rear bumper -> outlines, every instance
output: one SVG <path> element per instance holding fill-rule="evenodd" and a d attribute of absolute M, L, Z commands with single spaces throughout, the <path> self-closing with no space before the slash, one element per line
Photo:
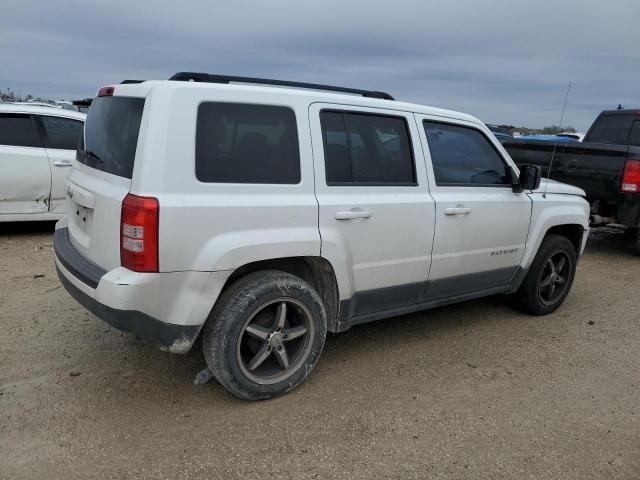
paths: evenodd
<path fill-rule="evenodd" d="M 100 319 L 119 330 L 137 335 L 162 349 L 175 353 L 185 353 L 189 351 L 207 318 L 222 287 L 231 272 L 201 272 L 139 273 L 120 267 L 107 271 L 86 258 L 75 249 L 63 220 L 55 227 L 54 246 L 56 269 L 62 284 L 72 297 Z"/>
<path fill-rule="evenodd" d="M 106 323 L 119 330 L 135 334 L 150 343 L 162 349 L 177 353 L 187 353 L 195 341 L 200 330 L 201 326 L 167 324 L 142 312 L 133 310 L 119 310 L 102 304 L 78 288 L 62 273 L 61 269 L 57 266 L 58 277 L 69 294 L 79 303 L 89 311 Z"/>

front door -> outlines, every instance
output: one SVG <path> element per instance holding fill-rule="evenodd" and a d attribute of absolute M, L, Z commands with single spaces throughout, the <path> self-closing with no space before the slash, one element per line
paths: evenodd
<path fill-rule="evenodd" d="M 501 152 L 498 142 L 485 132 L 472 124 L 464 125 L 448 123 L 422 116 L 418 116 L 430 180 L 431 192 L 436 204 L 436 232 L 434 238 L 431 270 L 425 300 L 434 300 L 502 287 L 510 283 L 521 261 L 524 251 L 531 217 L 532 201 L 526 193 L 514 193 L 512 187 L 511 168 Z"/>
<path fill-rule="evenodd" d="M 33 120 L 29 114 L 13 113 L 0 113 L 0 214 L 22 214 L 47 213 L 50 193 L 51 175 L 48 161 L 45 150 L 37 134 Z"/>
<path fill-rule="evenodd" d="M 434 203 L 429 195 L 423 156 L 419 148 L 417 129 L 413 115 L 379 109 L 327 104 L 314 104 L 309 108 L 312 133 L 316 191 L 319 208 L 319 225 L 322 242 L 322 255 L 334 265 L 340 286 L 342 319 L 355 317 L 419 302 L 427 280 L 434 229 Z"/>

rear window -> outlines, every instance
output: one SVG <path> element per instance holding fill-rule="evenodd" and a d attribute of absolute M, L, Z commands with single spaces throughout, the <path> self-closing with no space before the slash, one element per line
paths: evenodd
<path fill-rule="evenodd" d="M 77 155 L 77 160 L 86 165 L 101 171 L 130 179 L 132 175 L 139 131 L 144 104 L 144 99 L 138 98 L 111 96 L 96 97 L 92 104 L 85 122 L 84 132 Z"/>
<path fill-rule="evenodd" d="M 206 102 L 201 104 L 198 110 L 196 140 L 196 177 L 202 182 L 225 183 L 282 184 L 295 184 L 300 182 L 300 165 L 298 139 L 295 114 L 289 107 L 231 103 Z"/>
<path fill-rule="evenodd" d="M 589 135 L 588 142 L 608 144 L 625 145 L 627 144 L 629 133 L 634 117 L 634 115 L 618 114 L 612 115 L 604 115 L 598 118 Z"/>

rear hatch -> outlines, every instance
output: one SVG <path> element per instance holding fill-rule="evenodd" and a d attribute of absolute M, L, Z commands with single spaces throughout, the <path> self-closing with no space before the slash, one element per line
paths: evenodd
<path fill-rule="evenodd" d="M 120 266 L 120 222 L 122 202 L 130 189 L 145 98 L 118 96 L 98 96 L 93 102 L 88 113 L 76 157 L 77 161 L 67 180 L 67 214 L 70 239 L 75 248 L 88 259 L 107 270 Z"/>

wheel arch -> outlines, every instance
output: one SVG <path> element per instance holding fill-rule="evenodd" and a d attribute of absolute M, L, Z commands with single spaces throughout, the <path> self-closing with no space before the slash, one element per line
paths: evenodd
<path fill-rule="evenodd" d="M 535 257 L 545 237 L 552 233 L 567 237 L 575 248 L 578 257 L 582 252 L 589 228 L 588 220 L 589 216 L 589 205 L 585 200 L 579 201 L 569 198 L 561 198 L 561 201 L 552 202 L 548 204 L 541 202 L 534 202 L 532 222 L 529 231 L 525 252 L 521 261 L 521 268 L 529 268 Z"/>
<path fill-rule="evenodd" d="M 546 231 L 545 236 L 546 237 L 552 234 L 562 236 L 566 238 L 571 242 L 575 249 L 577 255 L 579 255 L 581 251 L 583 237 L 585 232 L 582 226 L 578 224 L 565 224 L 561 225 L 558 225 L 551 227 Z"/>
<path fill-rule="evenodd" d="M 297 257 L 284 257 L 250 262 L 235 269 L 226 281 L 222 289 L 221 294 L 237 280 L 251 273 L 262 270 L 276 270 L 283 271 L 302 279 L 314 287 L 322 299 L 326 310 L 328 323 L 327 330 L 333 332 L 337 331 L 337 325 L 339 309 L 339 288 L 335 272 L 330 262 L 323 257 L 309 256 L 299 256 Z"/>

